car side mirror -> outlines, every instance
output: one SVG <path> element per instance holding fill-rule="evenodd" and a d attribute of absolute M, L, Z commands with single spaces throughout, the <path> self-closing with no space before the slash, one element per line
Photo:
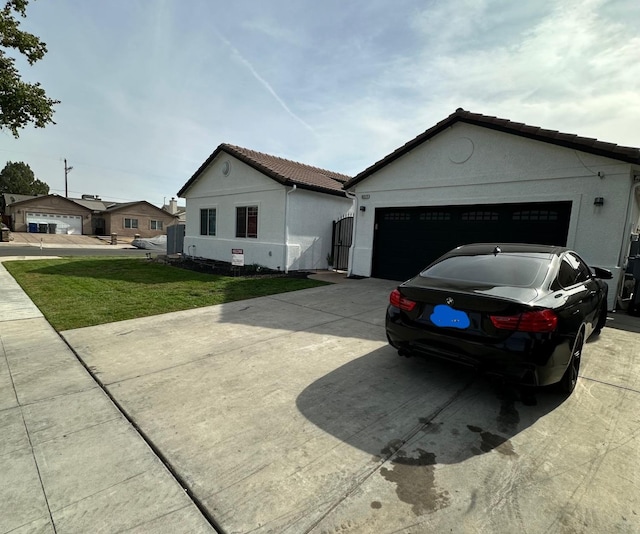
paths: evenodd
<path fill-rule="evenodd" d="M 598 267 L 592 267 L 591 269 L 595 277 L 605 280 L 608 280 L 613 278 L 613 276 L 610 270 Z"/>

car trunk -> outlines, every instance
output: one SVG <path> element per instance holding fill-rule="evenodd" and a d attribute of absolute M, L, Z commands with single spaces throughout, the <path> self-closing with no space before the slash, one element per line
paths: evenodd
<path fill-rule="evenodd" d="M 416 280 L 408 287 L 400 286 L 399 290 L 402 296 L 417 303 L 413 309 L 402 311 L 407 320 L 422 328 L 442 336 L 465 339 L 501 342 L 514 332 L 508 329 L 496 328 L 490 317 L 508 317 L 517 316 L 532 309 L 527 303 L 508 298 L 501 297 L 491 293 L 494 288 L 474 286 L 465 287 L 458 283 L 455 289 L 444 287 L 438 289 L 422 287 L 416 287 Z M 530 300 L 535 291 L 527 288 L 513 288 L 525 294 L 526 299 Z"/>

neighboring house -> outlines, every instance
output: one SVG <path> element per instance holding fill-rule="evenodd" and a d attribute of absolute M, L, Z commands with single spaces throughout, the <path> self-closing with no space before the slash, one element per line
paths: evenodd
<path fill-rule="evenodd" d="M 51 194 L 18 200 L 7 205 L 6 210 L 11 219 L 10 229 L 15 232 L 27 232 L 35 226 L 37 232 L 42 226 L 49 227 L 50 234 L 55 227 L 55 233 L 66 234 L 91 234 L 91 226 L 92 210 L 70 199 L 55 194 Z"/>
<path fill-rule="evenodd" d="M 632 233 L 636 232 L 639 214 L 640 150 L 526 125 L 459 109 L 448 117 L 345 183 L 345 189 L 356 195 L 354 240 L 351 252 L 350 274 L 400 280 L 408 279 L 447 250 L 463 244 L 475 242 L 522 242 L 565 245 L 575 249 L 591 265 L 605 267 L 613 271 L 609 303 L 612 308 L 628 255 Z"/>
<path fill-rule="evenodd" d="M 8 210 L 8 206 L 13 203 L 25 200 L 36 198 L 36 196 L 32 195 L 12 194 L 4 193 L 0 195 L 0 213 L 2 216 L 2 223 L 6 225 L 10 228 L 12 227 L 11 216 Z"/>
<path fill-rule="evenodd" d="M 331 251 L 332 222 L 352 210 L 352 201 L 342 189 L 342 184 L 351 177 L 228 144 L 221 144 L 206 160 L 179 192 L 178 196 L 186 198 L 186 234 L 184 242 L 184 253 L 191 256 L 231 262 L 233 249 L 243 250 L 245 264 L 256 264 L 283 271 L 327 268 L 327 256 Z"/>
<path fill-rule="evenodd" d="M 145 201 L 136 201 L 138 202 L 124 203 L 108 206 L 107 209 L 99 213 L 99 216 L 104 218 L 105 224 L 106 236 L 114 233 L 120 236 L 127 236 L 132 237 L 138 235 L 143 238 L 147 238 L 166 234 L 166 228 L 171 225 L 176 224 L 178 217 L 167 212 Z"/>
<path fill-rule="evenodd" d="M 178 206 L 176 198 L 171 198 L 169 204 L 164 204 L 162 209 L 173 215 L 177 216 L 178 220 L 177 221 L 178 224 L 186 224 L 186 206 Z"/>
<path fill-rule="evenodd" d="M 7 195 L 6 213 L 10 217 L 12 230 L 16 232 L 27 232 L 35 226 L 39 229 L 46 224 L 50 233 L 54 228 L 56 234 L 108 235 L 114 232 L 120 236 L 131 236 L 152 237 L 166 233 L 166 227 L 175 223 L 177 217 L 145 201 L 126 203 L 105 202 L 95 195 L 84 195 L 79 199 L 67 198 L 53 194 L 33 197 L 16 198 L 20 195 Z"/>

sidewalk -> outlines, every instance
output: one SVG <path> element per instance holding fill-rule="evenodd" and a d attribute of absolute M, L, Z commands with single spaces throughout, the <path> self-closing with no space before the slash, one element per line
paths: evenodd
<path fill-rule="evenodd" d="M 11 234 L 12 240 L 6 243 L 15 246 L 29 246 L 45 248 L 116 248 L 134 248 L 131 244 L 132 238 L 128 237 L 120 237 L 116 245 L 111 245 L 111 238 L 107 236 L 98 237 L 94 236 L 68 234 L 17 233 L 13 231 Z"/>
<path fill-rule="evenodd" d="M 0 263 L 0 465 L 0 534 L 114 532 L 193 533 L 215 532 L 166 467 L 90 375 L 20 287 Z"/>

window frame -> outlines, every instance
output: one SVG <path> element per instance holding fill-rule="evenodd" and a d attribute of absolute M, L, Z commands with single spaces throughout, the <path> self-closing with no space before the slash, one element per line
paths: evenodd
<path fill-rule="evenodd" d="M 210 207 L 206 208 L 200 208 L 200 226 L 199 235 L 202 236 L 215 237 L 217 234 L 217 207 Z M 211 223 L 213 219 L 213 232 L 211 229 Z M 203 216 L 206 212 L 206 218 L 203 218 Z M 203 224 L 206 222 L 206 229 Z M 213 212 L 213 218 L 210 217 Z"/>
<path fill-rule="evenodd" d="M 136 218 L 130 218 L 126 217 L 125 216 L 123 225 L 125 229 L 139 229 L 139 220 Z"/>
<path fill-rule="evenodd" d="M 161 220 L 157 220 L 151 219 L 150 222 L 150 230 L 162 231 L 163 229 L 163 221 Z M 154 222 L 155 224 L 155 229 L 154 226 Z"/>
<path fill-rule="evenodd" d="M 249 239 L 258 239 L 258 227 L 259 207 L 256 203 L 255 205 L 250 205 L 236 206 L 236 238 Z"/>

